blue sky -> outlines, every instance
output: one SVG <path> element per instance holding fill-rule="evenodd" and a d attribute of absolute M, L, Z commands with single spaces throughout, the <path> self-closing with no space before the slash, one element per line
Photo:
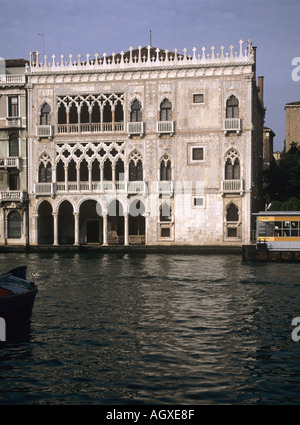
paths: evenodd
<path fill-rule="evenodd" d="M 284 107 L 286 103 L 300 100 L 300 81 L 294 82 L 291 75 L 293 69 L 291 62 L 294 57 L 300 57 L 300 0 L 294 0 L 130 0 L 12 0 L 6 1 L 0 0 L 0 58 L 29 58 L 29 51 L 43 51 L 43 37 L 36 34 L 44 34 L 45 52 L 48 56 L 65 54 L 82 55 L 107 52 L 109 54 L 127 50 L 131 46 L 135 47 L 148 45 L 150 41 L 150 29 L 152 33 L 152 46 L 172 50 L 176 48 L 181 51 L 185 47 L 190 51 L 194 46 L 200 50 L 204 45 L 208 50 L 213 44 L 217 47 L 233 45 L 237 47 L 240 39 L 246 41 L 250 38 L 257 47 L 257 74 L 265 77 L 264 95 L 265 105 L 267 109 L 265 125 L 272 128 L 276 134 L 274 150 L 282 150 L 285 136 L 285 112 Z"/>

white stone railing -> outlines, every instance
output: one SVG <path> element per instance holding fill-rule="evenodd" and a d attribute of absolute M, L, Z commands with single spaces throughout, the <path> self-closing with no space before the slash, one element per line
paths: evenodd
<path fill-rule="evenodd" d="M 224 121 L 223 127 L 225 131 L 241 131 L 241 119 L 237 118 L 226 118 Z"/>
<path fill-rule="evenodd" d="M 244 41 L 240 40 L 238 50 L 234 50 L 233 44 L 227 48 L 222 45 L 218 52 L 214 46 L 209 50 L 204 47 L 200 48 L 201 53 L 196 54 L 198 49 L 194 47 L 189 55 L 187 49 L 183 49 L 183 54 L 176 49 L 172 52 L 165 50 L 156 49 L 149 46 L 143 49 L 140 45 L 137 49 L 130 47 L 127 53 L 122 52 L 116 55 L 114 52 L 109 56 L 104 52 L 101 58 L 97 52 L 93 57 L 88 53 L 83 58 L 79 53 L 75 58 L 71 53 L 67 58 L 63 55 L 57 57 L 53 54 L 50 59 L 46 54 L 42 59 L 39 52 L 30 53 L 30 65 L 26 67 L 26 72 L 35 73 L 44 72 L 81 71 L 133 69 L 136 68 L 161 67 L 214 64 L 237 63 L 252 61 L 254 60 L 254 52 L 250 39 L 246 48 L 243 48 Z"/>
<path fill-rule="evenodd" d="M 55 193 L 55 184 L 51 182 L 44 182 L 42 183 L 35 183 L 34 186 L 34 193 L 37 195 L 51 195 Z"/>
<path fill-rule="evenodd" d="M 157 124 L 157 133 L 162 134 L 170 133 L 173 134 L 174 132 L 174 121 L 158 121 Z"/>
<path fill-rule="evenodd" d="M 222 183 L 222 192 L 231 193 L 239 193 L 243 192 L 243 180 L 239 179 L 237 180 L 223 180 Z"/>
<path fill-rule="evenodd" d="M 25 192 L 23 191 L 12 190 L 8 191 L 1 191 L 0 194 L 0 201 L 23 201 L 25 198 Z"/>
<path fill-rule="evenodd" d="M 53 135 L 52 126 L 50 125 L 38 125 L 36 128 L 36 136 L 39 137 L 52 137 Z"/>
<path fill-rule="evenodd" d="M 90 125 L 89 123 L 73 124 L 69 124 L 69 126 L 66 124 L 57 124 L 57 132 L 58 134 L 91 133 L 95 133 L 118 132 L 124 132 L 124 122 L 116 123 L 103 123 L 93 123 Z"/>
<path fill-rule="evenodd" d="M 6 126 L 9 127 L 21 127 L 21 123 L 22 121 L 20 117 L 7 117 L 6 120 Z"/>
<path fill-rule="evenodd" d="M 140 135 L 144 134 L 144 122 L 128 122 L 127 125 L 127 133 L 130 134 L 140 134 Z"/>
<path fill-rule="evenodd" d="M 174 191 L 174 186 L 173 181 L 158 181 L 157 184 L 157 193 L 162 194 L 170 194 L 172 195 Z"/>
<path fill-rule="evenodd" d="M 4 158 L 0 158 L 0 167 L 8 168 L 9 167 L 20 168 L 20 158 L 18 157 L 8 157 Z"/>
<path fill-rule="evenodd" d="M 15 75 L 3 74 L 5 75 L 0 75 L 0 84 L 25 84 L 25 75 L 23 74 L 19 75 Z"/>

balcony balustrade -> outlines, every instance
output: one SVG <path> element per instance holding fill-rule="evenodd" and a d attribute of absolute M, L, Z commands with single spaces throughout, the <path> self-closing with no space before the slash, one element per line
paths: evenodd
<path fill-rule="evenodd" d="M 23 201 L 27 199 L 27 192 L 18 190 L 9 190 L 7 191 L 0 191 L 0 201 Z"/>
<path fill-rule="evenodd" d="M 37 137 L 42 138 L 47 137 L 51 137 L 53 136 L 53 132 L 52 127 L 51 125 L 38 125 L 36 128 L 36 133 Z"/>
<path fill-rule="evenodd" d="M 86 181 L 87 182 L 67 182 L 47 183 L 35 183 L 34 187 L 34 191 L 35 195 L 51 196 L 56 193 L 67 192 L 74 192 L 79 193 L 85 192 L 94 193 L 113 193 L 115 192 L 127 194 L 145 194 L 147 190 L 147 183 L 142 181 L 134 181 L 130 182 L 122 181 L 101 181 L 97 182 L 91 181 L 90 182 Z"/>
<path fill-rule="evenodd" d="M 174 182 L 172 181 L 158 181 L 157 184 L 157 193 L 163 195 L 173 195 L 174 191 Z"/>
<path fill-rule="evenodd" d="M 242 132 L 241 131 L 241 119 L 239 118 L 226 118 L 224 121 L 223 128 L 225 133 L 229 132 L 230 131 L 234 131 L 238 133 Z"/>
<path fill-rule="evenodd" d="M 49 182 L 44 182 L 42 183 L 35 183 L 34 188 L 34 193 L 37 195 L 53 195 L 55 192 L 55 183 Z"/>
<path fill-rule="evenodd" d="M 10 85 L 21 84 L 25 84 L 25 75 L 11 75 L 7 74 L 5 75 L 0 75 L 0 84 L 3 85 Z"/>
<path fill-rule="evenodd" d="M 174 134 L 174 121 L 158 121 L 157 124 L 157 133 L 162 134 Z"/>
<path fill-rule="evenodd" d="M 130 135 L 134 135 L 139 134 L 141 137 L 144 133 L 144 122 L 130 122 L 128 123 L 127 124 L 127 133 Z"/>
<path fill-rule="evenodd" d="M 244 189 L 243 186 L 243 180 L 223 180 L 222 183 L 222 192 L 225 193 L 242 193 Z"/>
<path fill-rule="evenodd" d="M 20 158 L 18 157 L 8 157 L 4 158 L 0 158 L 0 168 L 20 168 Z"/>
<path fill-rule="evenodd" d="M 22 123 L 22 121 L 21 117 L 6 117 L 6 126 L 9 127 L 13 128 L 17 128 L 21 127 Z"/>
<path fill-rule="evenodd" d="M 111 123 L 83 123 L 77 124 L 79 123 L 73 124 L 57 124 L 57 134 L 63 134 L 86 133 L 97 133 L 120 132 L 124 132 L 124 123 L 122 122 L 118 123 L 114 123 L 110 122 Z"/>

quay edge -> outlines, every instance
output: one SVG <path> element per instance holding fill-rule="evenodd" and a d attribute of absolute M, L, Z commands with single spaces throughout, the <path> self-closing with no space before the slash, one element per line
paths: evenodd
<path fill-rule="evenodd" d="M 126 246 L 122 245 L 91 245 L 81 245 L 77 246 L 71 245 L 61 245 L 55 246 L 51 245 L 25 246 L 0 246 L 0 253 L 11 253 L 16 252 L 37 253 L 41 252 L 56 253 L 70 252 L 79 253 L 91 252 L 106 253 L 121 253 L 164 254 L 186 254 L 191 255 L 195 254 L 204 255 L 224 255 L 229 254 L 238 255 L 242 254 L 242 246 L 222 246 L 200 245 L 196 246 L 184 245 L 169 246 L 153 245 L 149 246 L 141 245 L 130 245 Z"/>

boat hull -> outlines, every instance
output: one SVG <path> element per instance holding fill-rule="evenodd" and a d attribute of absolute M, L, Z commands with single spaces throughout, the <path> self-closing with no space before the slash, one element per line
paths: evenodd
<path fill-rule="evenodd" d="M 30 320 L 32 313 L 33 306 L 37 292 L 38 292 L 37 287 L 33 287 L 31 290 L 25 293 L 17 294 L 12 296 L 4 297 L 0 297 L 0 316 L 5 320 L 7 324 L 18 323 L 23 323 Z"/>

